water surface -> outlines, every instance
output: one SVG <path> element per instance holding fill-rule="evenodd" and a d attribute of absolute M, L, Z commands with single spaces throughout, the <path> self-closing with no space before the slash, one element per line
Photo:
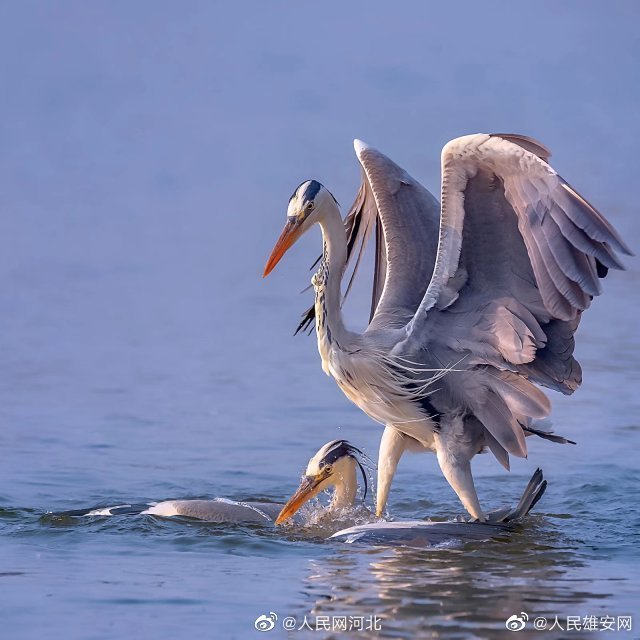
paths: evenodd
<path fill-rule="evenodd" d="M 572 398 L 553 397 L 556 430 L 579 442 L 575 448 L 531 439 L 529 461 L 515 461 L 509 475 L 489 456 L 477 456 L 474 466 L 481 502 L 491 508 L 514 502 L 537 464 L 543 467 L 550 488 L 525 527 L 505 540 L 433 550 L 356 548 L 285 530 L 124 517 L 64 520 L 46 514 L 93 505 L 190 497 L 283 500 L 291 493 L 309 456 L 326 440 L 343 436 L 375 456 L 381 429 L 352 406 L 321 370 L 313 338 L 290 336 L 311 294 L 297 295 L 309 280 L 308 266 L 320 249 L 317 231 L 302 240 L 267 281 L 260 271 L 284 220 L 288 195 L 301 180 L 316 176 L 348 207 L 359 181 L 350 141 L 356 136 L 382 149 L 437 193 L 440 149 L 449 138 L 475 131 L 518 131 L 538 137 L 554 150 L 554 166 L 610 218 L 637 252 L 640 242 L 637 196 L 638 12 L 637 3 L 484 3 L 439 7 L 434 4 L 306 3 L 65 3 L 54 5 L 16 3 L 0 6 L 0 54 L 3 91 L 0 103 L 0 401 L 0 582 L 3 634 L 10 638 L 253 637 L 256 616 L 380 616 L 383 637 L 500 638 L 510 614 L 620 616 L 637 613 L 638 585 L 638 277 L 637 260 L 605 281 L 605 295 L 586 313 L 579 331 L 577 353 L 584 370 L 584 386 Z M 390 512 L 397 518 L 452 517 L 461 509 L 430 455 L 403 459 L 390 499 Z M 367 290 L 360 287 L 348 308 L 351 324 L 362 327 L 368 307 Z M 331 632 L 299 632 L 290 637 L 331 637 Z"/>

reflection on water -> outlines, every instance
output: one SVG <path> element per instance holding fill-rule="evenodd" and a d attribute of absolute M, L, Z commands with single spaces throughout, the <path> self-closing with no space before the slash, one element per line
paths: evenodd
<path fill-rule="evenodd" d="M 427 637 L 474 637 L 485 629 L 509 634 L 504 627 L 505 620 L 515 612 L 524 612 L 553 619 L 555 615 L 582 612 L 586 609 L 595 614 L 607 610 L 607 599 L 612 594 L 589 578 L 575 578 L 575 570 L 585 567 L 585 562 L 561 535 L 541 517 L 530 517 L 526 526 L 502 540 L 426 550 L 403 548 L 384 549 L 338 548 L 330 556 L 309 561 L 309 574 L 304 582 L 305 606 L 315 615 L 360 615 L 364 612 L 373 613 L 384 619 L 381 636 L 404 638 Z"/>

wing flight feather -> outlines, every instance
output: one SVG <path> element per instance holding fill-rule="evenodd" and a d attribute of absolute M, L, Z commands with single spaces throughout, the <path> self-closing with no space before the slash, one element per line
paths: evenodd
<path fill-rule="evenodd" d="M 601 291 L 600 279 L 611 268 L 623 268 L 617 253 L 632 254 L 612 225 L 547 163 L 551 153 L 534 139 L 512 134 L 476 134 L 452 140 L 442 150 L 441 214 L 438 247 L 433 274 L 418 309 L 406 327 L 407 338 L 394 352 L 417 360 L 424 353 L 439 353 L 439 360 L 464 361 L 475 376 L 467 390 L 458 388 L 453 374 L 439 382 L 453 398 L 462 395 L 469 412 L 480 420 L 488 433 L 485 441 L 501 462 L 505 463 L 500 447 L 513 455 L 526 456 L 523 432 L 532 419 L 548 415 L 550 403 L 534 383 L 571 394 L 581 382 L 581 368 L 573 356 L 574 334 L 583 311 Z"/>

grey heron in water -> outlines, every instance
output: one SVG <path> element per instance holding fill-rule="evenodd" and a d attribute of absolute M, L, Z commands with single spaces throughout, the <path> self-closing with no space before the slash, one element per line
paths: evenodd
<path fill-rule="evenodd" d="M 333 494 L 326 513 L 331 514 L 355 504 L 358 489 L 357 470 L 361 471 L 363 482 L 363 502 L 366 498 L 368 486 L 366 473 L 359 459 L 369 460 L 360 450 L 344 440 L 334 440 L 324 444 L 309 461 L 300 488 L 294 497 L 286 504 L 261 501 L 236 501 L 223 498 L 171 500 L 135 505 L 130 504 L 70 511 L 57 515 L 70 516 L 100 516 L 145 514 L 166 517 L 183 516 L 211 522 L 226 523 L 271 523 L 289 518 L 306 502 L 324 490 L 333 489 Z"/>
<path fill-rule="evenodd" d="M 442 472 L 471 516 L 481 521 L 485 518 L 476 493 L 469 461 L 487 447 L 507 470 L 510 456 L 527 457 L 525 436 L 533 434 L 560 442 L 568 441 L 537 429 L 534 420 L 548 416 L 551 404 L 537 384 L 570 395 L 581 383 L 581 369 L 573 355 L 574 337 L 581 315 L 601 289 L 600 280 L 610 268 L 623 269 L 618 253 L 632 254 L 611 224 L 549 165 L 550 152 L 533 138 L 512 134 L 474 134 L 451 140 L 442 150 L 441 202 L 385 155 L 356 139 L 354 147 L 362 169 L 362 184 L 344 222 L 334 196 L 316 180 L 303 181 L 290 198 L 286 224 L 264 268 L 265 277 L 300 236 L 319 223 L 324 243 L 319 269 L 312 278 L 316 300 L 297 329 L 306 328 L 314 320 L 323 369 L 359 408 L 384 427 L 378 460 L 377 515 L 383 514 L 395 469 L 405 449 L 435 452 Z M 362 334 L 347 330 L 343 321 L 341 283 L 350 260 L 356 265 L 344 295 L 348 293 L 365 245 L 372 234 L 377 242 L 370 323 Z"/>
<path fill-rule="evenodd" d="M 333 489 L 333 494 L 327 509 L 327 513 L 334 513 L 338 510 L 353 506 L 356 499 L 358 484 L 356 474 L 359 466 L 364 484 L 363 501 L 367 497 L 367 477 L 359 458 L 365 454 L 345 440 L 334 440 L 324 444 L 309 461 L 299 489 L 287 504 L 260 502 L 238 502 L 227 500 L 177 500 L 158 503 L 143 512 L 151 515 L 170 516 L 181 515 L 209 521 L 227 522 L 251 521 L 260 522 L 269 521 L 278 524 L 295 513 L 303 504 L 323 491 Z"/>
<path fill-rule="evenodd" d="M 341 542 L 420 546 L 428 546 L 456 541 L 474 541 L 486 540 L 506 532 L 534 507 L 544 493 L 546 484 L 539 468 L 534 474 L 515 508 L 504 508 L 488 514 L 489 524 L 462 521 L 434 522 L 419 520 L 393 522 L 375 521 L 367 509 L 353 511 L 358 492 L 358 468 L 362 474 L 363 484 L 362 501 L 366 500 L 368 484 L 363 464 L 371 461 L 362 451 L 345 440 L 334 440 L 327 443 L 309 460 L 298 489 L 285 504 L 261 501 L 235 501 L 222 498 L 208 499 L 167 500 L 158 503 L 130 504 L 60 512 L 54 517 L 87 517 L 151 515 L 170 518 L 180 516 L 214 523 L 271 525 L 293 520 L 296 525 L 330 526 L 332 531 L 355 518 L 360 524 L 332 533 L 331 538 Z M 299 511 L 302 506 L 323 491 L 334 489 L 328 507 L 302 516 Z"/>

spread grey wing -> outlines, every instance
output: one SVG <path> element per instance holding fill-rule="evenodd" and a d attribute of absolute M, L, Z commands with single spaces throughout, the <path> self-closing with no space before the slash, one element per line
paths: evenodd
<path fill-rule="evenodd" d="M 398 348 L 399 353 L 415 355 L 426 350 L 465 368 L 463 385 L 458 378 L 456 393 L 461 394 L 467 407 L 506 451 L 520 456 L 527 455 L 522 428 L 549 411 L 548 400 L 533 382 L 570 394 L 581 382 L 580 368 L 573 356 L 574 336 L 581 314 L 601 290 L 599 280 L 609 268 L 622 269 L 617 253 L 631 253 L 609 222 L 570 186 L 547 164 L 548 150 L 531 139 L 517 136 L 477 134 L 456 139 L 445 145 L 442 154 L 442 211 L 438 251 L 433 275 L 418 310 L 407 327 L 407 338 Z M 446 377 L 439 385 L 456 384 L 456 374 Z"/>
<path fill-rule="evenodd" d="M 426 286 L 433 272 L 437 247 L 440 211 L 437 201 L 427 189 L 381 152 L 356 140 L 354 146 L 363 170 L 362 199 L 355 202 L 361 206 L 352 210 L 353 226 L 359 225 L 364 241 L 375 228 L 376 247 L 371 316 L 368 330 L 405 325 L 413 316 L 426 290 Z"/>

